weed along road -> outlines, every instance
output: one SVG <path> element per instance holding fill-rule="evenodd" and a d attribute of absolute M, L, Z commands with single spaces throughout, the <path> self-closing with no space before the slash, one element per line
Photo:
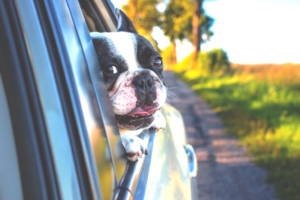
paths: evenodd
<path fill-rule="evenodd" d="M 168 87 L 168 103 L 175 107 L 182 113 L 186 128 L 188 142 L 194 147 L 197 156 L 198 164 L 198 200 L 275 200 L 276 196 L 273 186 L 265 183 L 266 172 L 254 164 L 252 158 L 246 155 L 247 153 L 246 149 L 240 146 L 238 141 L 233 137 L 225 134 L 224 128 L 219 118 L 209 106 L 200 98 L 190 90 L 188 86 L 178 80 L 172 72 L 166 71 L 164 74 L 165 81 Z"/>

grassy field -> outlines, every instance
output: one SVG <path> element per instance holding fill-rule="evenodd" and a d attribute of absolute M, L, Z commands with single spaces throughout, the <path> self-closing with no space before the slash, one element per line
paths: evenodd
<path fill-rule="evenodd" d="M 245 65 L 233 65 L 233 70 L 229 73 L 221 75 L 210 75 L 200 76 L 198 72 L 178 73 L 178 76 L 187 83 L 196 93 L 207 101 L 214 110 L 218 113 L 226 127 L 228 133 L 236 135 L 248 149 L 250 154 L 255 157 L 257 163 L 268 171 L 268 181 L 275 184 L 277 192 L 280 198 L 284 200 L 300 200 L 300 65 L 261 65 L 257 66 Z"/>

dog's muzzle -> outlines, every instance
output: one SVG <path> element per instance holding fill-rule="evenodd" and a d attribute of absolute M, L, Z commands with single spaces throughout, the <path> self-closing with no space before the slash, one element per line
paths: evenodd
<path fill-rule="evenodd" d="M 151 125 L 154 120 L 154 115 L 156 111 L 160 109 L 160 106 L 158 98 L 160 95 L 158 94 L 164 92 L 160 88 L 162 87 L 160 82 L 157 82 L 157 77 L 154 77 L 146 73 L 142 73 L 137 76 L 132 80 L 131 87 L 133 87 L 136 98 L 136 104 L 135 108 L 125 115 L 116 115 L 117 122 L 120 127 L 131 130 L 135 130 L 148 127 Z"/>

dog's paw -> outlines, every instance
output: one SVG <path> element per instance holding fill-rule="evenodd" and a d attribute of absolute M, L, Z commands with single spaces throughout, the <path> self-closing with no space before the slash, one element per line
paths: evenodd
<path fill-rule="evenodd" d="M 152 125 L 153 128 L 157 131 L 158 131 L 162 129 L 164 130 L 166 126 L 166 122 L 165 118 L 162 114 L 161 112 L 156 112 L 155 115 L 155 119 Z"/>
<path fill-rule="evenodd" d="M 141 158 L 143 153 L 144 154 L 147 155 L 148 153 L 146 147 L 143 140 L 140 138 L 136 136 L 132 135 L 121 135 L 121 140 L 126 152 L 125 154 L 128 160 L 133 161 L 137 161 L 139 157 Z"/>

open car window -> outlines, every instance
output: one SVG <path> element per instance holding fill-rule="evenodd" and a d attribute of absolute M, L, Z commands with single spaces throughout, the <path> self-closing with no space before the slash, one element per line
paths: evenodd
<path fill-rule="evenodd" d="M 5 53 L 1 51 L 1 65 L 0 70 L 8 100 L 14 131 L 21 174 L 22 186 L 25 199 L 111 199 L 125 170 L 125 162 L 117 158 L 118 144 L 120 140 L 119 134 L 107 95 L 107 91 L 99 70 L 99 65 L 90 36 L 79 5 L 77 0 L 56 1 L 52 0 L 44 1 L 1 1 L 1 28 L 5 21 L 4 33 L 0 39 L 7 43 Z M 29 184 L 30 180 L 37 184 Z M 35 145 L 30 145 L 31 141 Z"/>
<path fill-rule="evenodd" d="M 151 161 L 151 150 L 152 146 L 150 141 L 154 139 L 154 130 L 150 129 L 151 130 L 145 130 L 140 136 L 148 146 L 149 153 L 148 158 L 148 163 L 145 163 L 145 155 L 137 162 L 128 162 L 124 163 L 124 160 L 120 160 L 120 157 L 114 155 L 115 164 L 117 177 L 117 187 L 115 191 L 114 197 L 118 199 L 130 199 L 135 192 L 137 187 L 138 182 L 142 177 L 144 181 L 143 183 L 145 188 L 148 174 L 147 172 L 142 175 L 143 167 L 149 165 Z M 115 9 L 112 3 L 108 0 L 79 0 L 79 1 L 84 18 L 90 32 L 111 32 L 116 31 L 117 27 L 117 20 L 115 14 Z M 112 130 L 110 126 L 106 126 L 105 129 L 109 135 L 111 131 L 119 133 L 115 123 Z M 106 113 L 110 113 L 113 116 L 109 116 L 114 118 L 114 114 L 111 105 L 110 105 L 105 108 L 109 108 Z M 99 74 L 100 68 L 96 68 L 95 73 Z M 93 77 L 97 82 L 98 77 Z M 127 167 L 124 172 L 123 167 Z M 106 101 L 109 99 L 105 97 Z M 112 148 L 116 148 L 113 145 Z"/>
<path fill-rule="evenodd" d="M 167 125 L 165 131 L 161 131 L 156 134 L 154 129 L 150 129 L 143 132 L 144 140 L 147 145 L 147 147 L 149 154 L 136 162 L 127 162 L 125 171 L 118 183 L 119 190 L 115 193 L 117 199 L 169 199 L 191 199 L 190 186 L 190 178 L 188 166 L 187 152 L 183 121 L 179 112 L 170 106 L 165 105 L 162 109 L 162 114 L 167 118 Z M 101 32 L 106 32 L 115 31 L 115 27 L 111 28 L 108 24 L 116 24 L 116 20 L 113 13 L 114 9 L 109 0 L 79 0 L 85 20 L 90 32 L 94 31 Z M 126 187 L 127 191 L 121 190 Z"/>
<path fill-rule="evenodd" d="M 108 96 L 107 90 L 103 80 L 96 54 L 84 19 L 83 14 L 77 1 L 73 0 L 69 0 L 62 2 L 49 1 L 48 7 L 52 8 L 56 14 L 53 18 L 51 24 L 55 28 L 56 26 L 58 31 L 55 36 L 55 40 L 60 55 L 65 55 L 66 59 L 62 67 L 62 75 L 72 74 L 66 84 L 68 88 L 73 88 L 77 93 L 71 96 L 71 102 L 73 109 L 78 111 L 75 115 L 81 139 L 81 143 L 87 164 L 95 164 L 95 171 L 91 170 L 88 174 L 93 187 L 99 187 L 101 194 L 94 193 L 94 197 L 105 199 L 111 199 L 125 170 L 125 160 L 120 159 L 120 138 L 116 124 L 114 114 Z M 94 163 L 88 163 L 90 152 L 93 156 Z M 64 10 L 65 8 L 70 11 L 67 16 Z M 101 26 L 107 27 L 104 22 Z M 95 176 L 99 180 L 94 180 Z M 84 138 L 87 134 L 88 138 Z M 78 107 L 82 108 L 79 111 Z"/>

